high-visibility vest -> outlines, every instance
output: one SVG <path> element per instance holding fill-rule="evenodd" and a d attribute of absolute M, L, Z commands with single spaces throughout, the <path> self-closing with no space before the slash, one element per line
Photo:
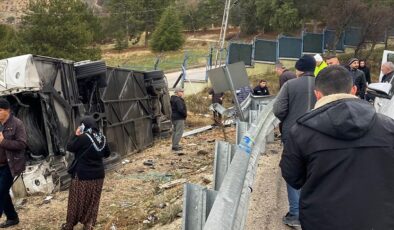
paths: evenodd
<path fill-rule="evenodd" d="M 317 65 L 314 71 L 314 76 L 316 77 L 320 71 L 328 66 L 326 62 L 324 60 L 318 67 Z"/>

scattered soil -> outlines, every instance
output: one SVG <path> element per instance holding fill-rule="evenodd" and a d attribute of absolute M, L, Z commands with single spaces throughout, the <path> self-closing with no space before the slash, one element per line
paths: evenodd
<path fill-rule="evenodd" d="M 128 156 L 116 170 L 108 173 L 105 179 L 98 218 L 97 229 L 110 229 L 113 225 L 118 230 L 146 229 L 150 228 L 159 229 L 180 229 L 183 197 L 183 184 L 178 184 L 168 189 L 160 189 L 159 185 L 185 178 L 187 182 L 212 187 L 213 182 L 206 179 L 212 177 L 215 140 L 225 140 L 222 127 L 215 129 L 189 137 L 183 138 L 181 142 L 184 150 L 181 151 L 184 155 L 171 151 L 171 139 L 156 140 L 154 146 L 141 152 Z M 25 204 L 19 206 L 18 211 L 21 221 L 19 225 L 9 229 L 38 229 L 36 230 L 57 229 L 65 220 L 67 207 L 68 191 L 49 194 L 54 197 L 48 202 L 44 202 L 47 195 L 34 196 L 25 198 Z M 226 127 L 224 130 L 229 142 L 235 141 L 235 127 Z M 143 165 L 146 160 L 153 160 L 153 166 Z M 77 229 L 83 229 L 80 224 Z M 208 154 L 197 154 L 204 152 Z"/>

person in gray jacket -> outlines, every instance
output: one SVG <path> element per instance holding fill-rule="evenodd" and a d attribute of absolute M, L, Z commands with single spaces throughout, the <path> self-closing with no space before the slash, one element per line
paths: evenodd
<path fill-rule="evenodd" d="M 283 154 L 288 150 L 287 144 L 291 127 L 295 124 L 297 119 L 313 108 L 316 102 L 316 98 L 314 92 L 314 86 L 315 80 L 314 73 L 316 62 L 312 56 L 308 55 L 304 55 L 295 64 L 297 78 L 289 80 L 284 84 L 279 93 L 274 104 L 273 111 L 276 117 L 283 123 L 282 130 Z M 299 217 L 299 203 L 300 191 L 293 188 L 287 184 L 288 197 L 289 203 L 289 211 L 283 218 L 283 223 L 290 226 L 300 226 Z"/>

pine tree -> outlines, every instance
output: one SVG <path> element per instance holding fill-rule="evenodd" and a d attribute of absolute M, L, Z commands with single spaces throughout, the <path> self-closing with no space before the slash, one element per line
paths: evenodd
<path fill-rule="evenodd" d="M 281 3 L 283 4 L 278 5 L 277 9 L 275 12 L 274 16 L 270 19 L 270 23 L 277 31 L 285 33 L 288 33 L 300 27 L 300 21 L 297 8 L 295 8 L 291 0 L 286 2 Z"/>
<path fill-rule="evenodd" d="M 182 32 L 182 24 L 178 14 L 172 7 L 168 7 L 166 11 L 163 14 L 157 27 L 152 36 L 151 45 L 151 49 L 156 52 L 169 51 L 174 51 L 180 49 L 183 45 L 185 41 Z"/>
<path fill-rule="evenodd" d="M 11 26 L 5 25 L 0 24 L 0 59 L 6 58 L 17 55 L 18 51 L 17 43 L 17 36 L 16 32 Z"/>
<path fill-rule="evenodd" d="M 79 0 L 32 0 L 26 15 L 22 19 L 22 23 L 20 35 L 24 44 L 24 51 L 30 53 L 74 60 L 96 59 L 100 59 L 100 50 L 92 46 L 100 31 L 99 22 L 87 5 Z"/>
<path fill-rule="evenodd" d="M 143 34 L 145 34 L 145 45 L 147 46 L 151 34 L 154 30 L 165 8 L 175 1 L 173 0 L 111 0 L 105 4 L 110 13 L 109 22 L 105 27 L 106 31 L 106 37 L 115 38 L 117 43 L 126 43 L 130 41 L 134 44 L 138 42 Z M 124 38 L 119 38 L 118 34 L 124 34 Z"/>
<path fill-rule="evenodd" d="M 137 19 L 137 13 L 141 9 L 137 8 L 134 0 L 112 0 L 106 5 L 111 15 L 108 20 L 104 22 L 105 31 L 106 37 L 116 40 L 115 49 L 120 50 L 127 48 L 129 40 L 134 44 L 134 40 L 138 42 L 142 32 L 141 26 L 142 22 Z"/>
<path fill-rule="evenodd" d="M 244 0 L 246 1 L 241 1 L 241 25 L 240 23 L 241 29 L 241 33 L 247 35 L 253 34 L 257 32 L 257 17 L 256 4 L 255 0 Z"/>

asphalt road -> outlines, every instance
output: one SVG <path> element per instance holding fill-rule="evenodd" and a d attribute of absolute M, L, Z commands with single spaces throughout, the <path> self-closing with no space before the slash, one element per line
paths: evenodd
<path fill-rule="evenodd" d="M 276 143 L 268 144 L 266 153 L 260 157 L 259 164 L 257 171 L 249 206 L 247 223 L 246 224 L 245 229 L 250 230 L 290 230 L 295 228 L 288 227 L 282 223 L 282 217 L 288 212 L 288 206 L 286 186 L 280 172 L 279 163 L 282 151 L 282 147 L 277 139 Z"/>
<path fill-rule="evenodd" d="M 204 81 L 206 77 L 206 67 L 200 67 L 202 68 L 198 68 L 190 69 L 186 70 L 186 81 Z M 167 78 L 169 88 L 173 88 L 173 86 L 176 81 L 180 75 L 181 74 L 181 70 L 177 72 L 167 73 L 165 74 Z"/>

